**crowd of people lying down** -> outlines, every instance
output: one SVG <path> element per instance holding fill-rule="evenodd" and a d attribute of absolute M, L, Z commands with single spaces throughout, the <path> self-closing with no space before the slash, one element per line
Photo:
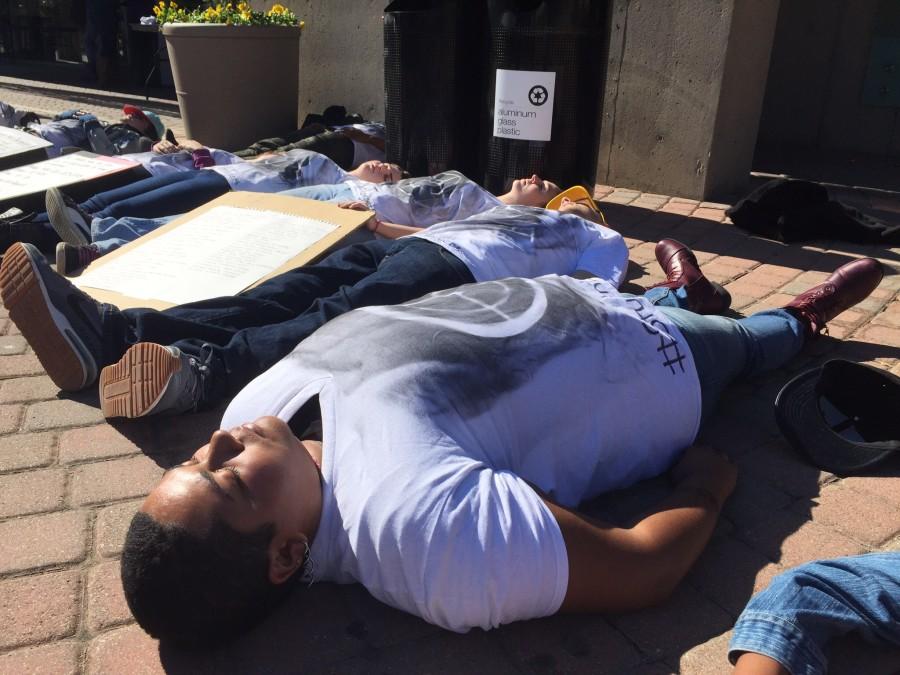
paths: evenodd
<path fill-rule="evenodd" d="M 64 392 L 96 387 L 107 418 L 185 414 L 226 404 L 220 428 L 190 458 L 167 471 L 130 524 L 120 565 L 126 598 L 138 623 L 153 636 L 179 644 L 219 644 L 257 625 L 289 595 L 303 603 L 303 587 L 312 582 L 362 583 L 376 599 L 459 633 L 562 612 L 621 612 L 661 603 L 680 583 L 710 538 L 723 505 L 736 485 L 736 468 L 724 452 L 693 443 L 729 384 L 784 366 L 817 338 L 832 318 L 868 297 L 883 278 L 875 258 L 854 259 L 783 306 L 744 317 L 728 316 L 730 294 L 705 276 L 691 248 L 672 238 L 658 242 L 655 255 L 666 280 L 637 294 L 621 292 L 629 250 L 587 189 L 524 175 L 496 196 L 455 170 L 412 178 L 380 156 L 377 127 L 362 125 L 313 149 L 285 137 L 236 154 L 169 139 L 144 111 L 127 110 L 124 124 L 152 142 L 137 155 L 146 177 L 78 203 L 55 188 L 47 192 L 45 212 L 6 216 L 0 290 L 4 305 L 55 384 Z M 361 236 L 315 263 L 290 270 L 245 292 L 165 309 L 123 309 L 96 301 L 65 278 L 100 256 L 231 190 L 280 193 L 375 212 Z M 827 641 L 855 630 L 867 640 L 900 645 L 900 552 L 815 562 L 786 572 L 752 600 L 736 624 L 728 656 L 742 673 L 825 673 Z M 583 501 L 667 472 L 673 486 L 669 495 L 628 528 L 601 522 L 578 510 Z M 85 125 L 82 112 L 59 119 Z"/>

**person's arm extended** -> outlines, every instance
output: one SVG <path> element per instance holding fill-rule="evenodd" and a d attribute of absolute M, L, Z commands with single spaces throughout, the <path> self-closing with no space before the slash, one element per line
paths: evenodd
<path fill-rule="evenodd" d="M 422 228 L 408 225 L 404 225 L 380 220 L 374 214 L 366 223 L 366 227 L 372 232 L 389 239 L 394 239 L 421 231 Z M 353 201 L 341 202 L 337 203 L 340 208 L 363 211 L 364 210 L 369 210 L 369 206 L 363 202 L 355 200 Z"/>
<path fill-rule="evenodd" d="M 791 675 L 790 671 L 773 658 L 760 654 L 747 652 L 740 656 L 733 672 L 736 675 Z"/>
<path fill-rule="evenodd" d="M 407 225 L 403 225 L 379 220 L 374 217 L 368 221 L 367 226 L 370 231 L 389 239 L 394 239 L 419 232 L 424 228 L 420 228 Z"/>
<path fill-rule="evenodd" d="M 688 449 L 672 470 L 675 487 L 672 493 L 651 512 L 627 529 L 599 522 L 573 510 L 545 501 L 559 524 L 567 551 L 569 566 L 568 588 L 560 612 L 599 612 L 636 610 L 660 602 L 670 595 L 698 557 L 712 534 L 722 504 L 734 488 L 736 473 L 734 466 L 724 455 L 708 448 L 695 446 Z"/>

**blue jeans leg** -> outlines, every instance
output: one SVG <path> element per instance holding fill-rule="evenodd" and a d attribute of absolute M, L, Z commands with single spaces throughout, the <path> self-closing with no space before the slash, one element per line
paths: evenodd
<path fill-rule="evenodd" d="M 143 195 L 165 186 L 185 181 L 191 181 L 193 172 L 175 172 L 158 176 L 151 176 L 113 189 L 98 193 L 80 204 L 83 209 L 91 213 L 96 213 L 115 203 Z"/>
<path fill-rule="evenodd" d="M 187 212 L 231 190 L 230 185 L 224 177 L 214 171 L 199 170 L 194 172 L 187 172 L 171 174 L 141 181 L 131 185 L 145 184 L 144 187 L 151 187 L 146 181 L 168 179 L 172 176 L 183 177 L 165 184 L 158 185 L 147 191 L 122 199 L 110 200 L 110 191 L 94 197 L 81 206 L 97 217 L 112 217 L 119 218 L 129 216 L 145 218 L 155 218 Z"/>
<path fill-rule="evenodd" d="M 94 218 L 91 225 L 91 238 L 93 243 L 102 254 L 111 252 L 119 247 L 161 227 L 179 216 L 174 215 L 153 219 L 135 218 L 131 217 L 117 218 Z"/>
<path fill-rule="evenodd" d="M 729 657 L 733 663 L 742 652 L 762 653 L 778 661 L 794 675 L 823 675 L 827 672 L 826 645 L 830 640 L 854 632 L 870 643 L 900 646 L 900 552 L 890 552 L 824 560 L 803 565 L 776 577 L 767 589 L 752 598 L 736 623 L 729 648 Z"/>
<path fill-rule="evenodd" d="M 348 201 L 354 198 L 351 188 L 343 183 L 340 184 L 307 186 L 281 191 L 280 195 L 306 198 L 321 201 Z"/>
<path fill-rule="evenodd" d="M 702 421 L 706 420 L 726 387 L 736 378 L 747 378 L 782 366 L 802 349 L 805 339 L 804 329 L 798 320 L 788 312 L 781 309 L 764 311 L 742 319 L 697 314 L 675 306 L 681 298 L 675 293 L 660 294 L 648 292 L 647 296 L 655 304 L 654 298 L 663 302 L 657 305 L 683 334 L 693 355 L 701 387 L 702 407 Z M 656 291 L 669 289 L 650 289 Z"/>

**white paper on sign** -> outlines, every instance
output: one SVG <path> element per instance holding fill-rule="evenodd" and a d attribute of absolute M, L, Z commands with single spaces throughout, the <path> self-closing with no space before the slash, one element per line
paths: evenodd
<path fill-rule="evenodd" d="M 52 146 L 52 144 L 40 137 L 22 130 L 0 127 L 0 157 L 6 157 L 20 153 Z"/>
<path fill-rule="evenodd" d="M 218 206 L 141 245 L 109 262 L 72 280 L 78 286 L 109 290 L 140 299 L 155 299 L 176 304 L 182 304 L 220 296 L 234 295 L 268 274 L 335 229 L 337 225 L 310 218 L 271 211 L 225 206 Z"/>
<path fill-rule="evenodd" d="M 100 156 L 85 152 L 79 152 L 6 170 L 0 172 L 0 200 L 34 193 L 53 187 L 58 187 L 92 179 L 112 173 L 137 166 L 137 162 L 120 158 Z"/>
<path fill-rule="evenodd" d="M 555 72 L 510 70 L 498 69 L 496 75 L 494 110 L 494 137 L 518 140 L 547 141 L 551 140 L 551 134 L 554 102 Z"/>

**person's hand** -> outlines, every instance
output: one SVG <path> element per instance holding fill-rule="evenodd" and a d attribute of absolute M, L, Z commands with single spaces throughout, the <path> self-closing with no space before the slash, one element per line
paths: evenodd
<path fill-rule="evenodd" d="M 182 150 L 193 151 L 199 150 L 204 148 L 204 145 L 194 140 L 187 139 L 179 142 L 179 146 Z"/>
<path fill-rule="evenodd" d="M 172 154 L 180 151 L 179 145 L 174 144 L 167 140 L 161 140 L 154 144 L 151 148 L 152 151 L 159 154 Z"/>
<path fill-rule="evenodd" d="M 694 488 L 700 491 L 708 493 L 716 499 L 720 507 L 735 488 L 737 473 L 736 465 L 723 453 L 707 446 L 699 446 L 695 445 L 688 448 L 677 463 L 670 469 L 670 475 L 677 488 Z"/>
<path fill-rule="evenodd" d="M 336 205 L 340 208 L 361 211 L 365 211 L 370 210 L 368 205 L 364 202 L 357 200 L 349 201 L 340 202 Z"/>

